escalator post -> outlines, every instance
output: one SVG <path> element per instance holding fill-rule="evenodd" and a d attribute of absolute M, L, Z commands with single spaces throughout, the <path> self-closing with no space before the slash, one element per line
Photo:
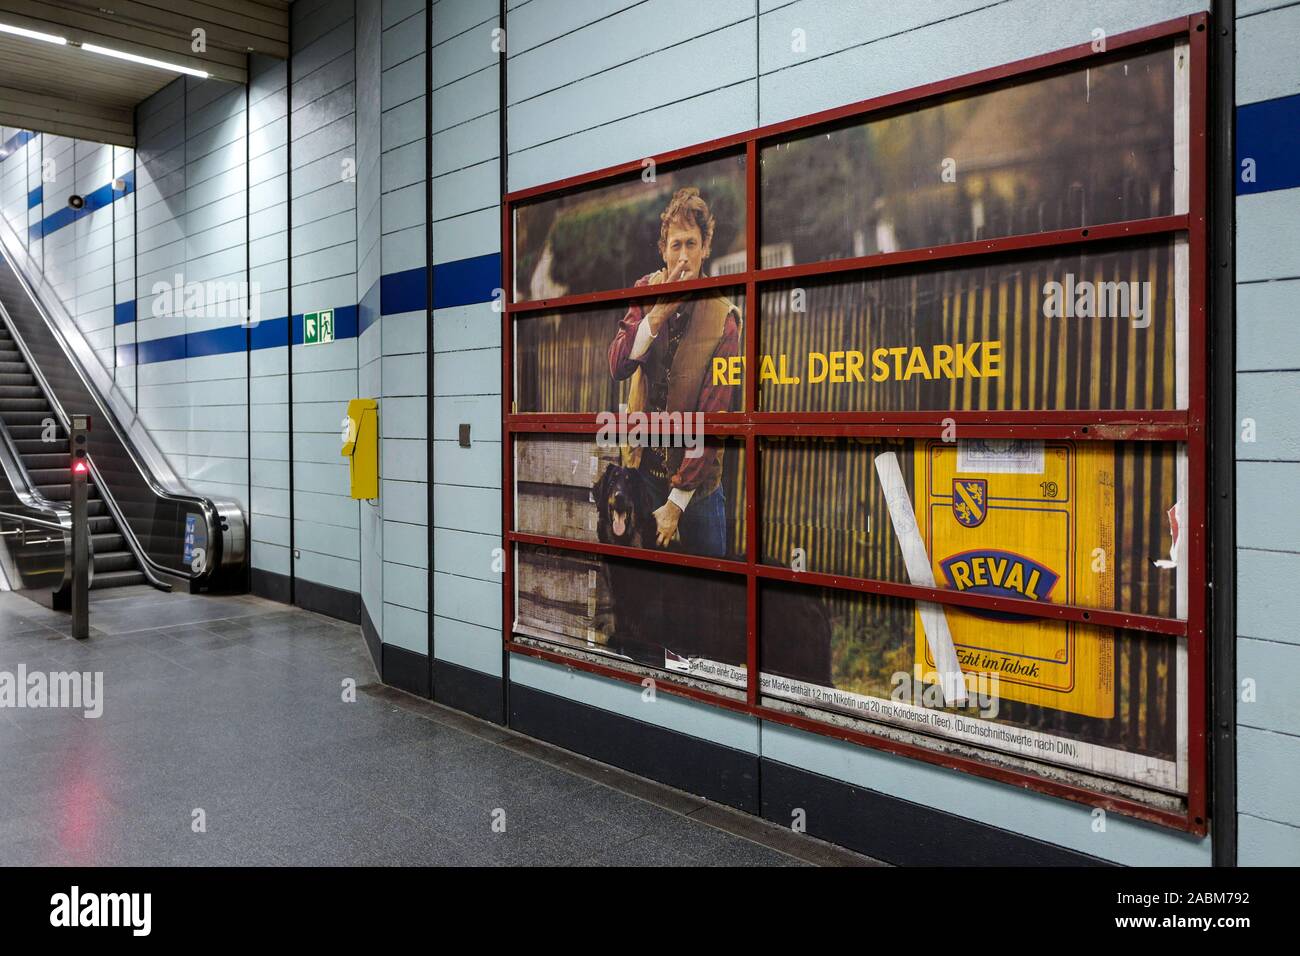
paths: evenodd
<path fill-rule="evenodd" d="M 71 439 L 72 456 L 71 467 L 72 534 L 73 548 L 72 623 L 73 637 L 79 640 L 89 638 L 88 607 L 90 562 L 87 505 L 87 485 L 89 465 L 86 455 L 86 439 L 90 426 L 90 416 L 73 414 L 72 418 Z"/>

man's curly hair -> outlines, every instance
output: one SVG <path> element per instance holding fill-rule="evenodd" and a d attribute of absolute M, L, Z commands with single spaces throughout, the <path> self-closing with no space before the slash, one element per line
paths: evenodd
<path fill-rule="evenodd" d="M 669 227 L 674 221 L 700 229 L 705 258 L 709 255 L 715 228 L 715 219 L 697 187 L 684 187 L 675 193 L 666 209 L 661 215 L 661 226 L 658 246 L 661 257 L 665 253 Z"/>

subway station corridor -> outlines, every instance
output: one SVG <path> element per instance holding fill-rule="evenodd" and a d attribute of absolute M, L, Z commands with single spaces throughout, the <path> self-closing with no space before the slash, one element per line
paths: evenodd
<path fill-rule="evenodd" d="M 733 866 L 861 865 L 867 859 L 542 744 L 379 685 L 358 627 L 258 598 L 170 595 L 142 588 L 105 591 L 93 601 L 93 636 L 84 644 L 68 637 L 67 616 L 46 610 L 12 593 L 0 593 L 0 670 L 103 672 L 102 714 L 94 719 L 65 709 L 0 709 L 0 746 L 6 772 L 0 795 L 0 866 L 536 865 Z M 356 682 L 355 702 L 343 701 L 345 680 Z M 203 810 L 205 831 L 195 832 L 194 810 Z M 504 811 L 504 833 L 492 826 Z"/>
<path fill-rule="evenodd" d="M 766 890 L 837 867 L 868 868 L 870 905 L 903 922 L 881 885 L 927 912 L 907 925 L 930 931 L 943 898 L 895 868 L 1077 870 L 1079 884 L 1015 876 L 990 899 L 1024 937 L 1059 937 L 1061 913 L 1102 922 L 1141 904 L 1089 893 L 1135 869 L 1211 874 L 1300 863 L 1300 338 L 1300 0 L 128 0 L 0 0 L 0 878 L 71 896 L 50 926 L 78 928 L 74 888 L 112 896 L 114 878 L 164 889 L 240 884 L 349 885 L 391 924 L 429 880 L 367 868 L 484 867 L 492 901 L 523 897 L 511 867 L 779 868 Z M 671 883 L 648 903 L 675 917 L 688 897 Z"/>

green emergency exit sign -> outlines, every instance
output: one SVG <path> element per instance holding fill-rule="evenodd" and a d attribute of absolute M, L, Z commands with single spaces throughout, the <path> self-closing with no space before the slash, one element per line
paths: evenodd
<path fill-rule="evenodd" d="M 329 343 L 334 341 L 334 314 L 332 309 L 324 311 L 305 313 L 303 319 L 303 344 L 308 345 Z"/>

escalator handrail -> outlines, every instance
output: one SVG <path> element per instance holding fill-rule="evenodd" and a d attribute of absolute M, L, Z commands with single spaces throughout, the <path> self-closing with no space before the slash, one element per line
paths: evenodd
<path fill-rule="evenodd" d="M 31 479 L 4 422 L 0 419 L 0 473 L 4 478 L 18 505 L 31 510 L 35 514 L 29 514 L 0 510 L 0 518 L 32 524 L 61 532 L 64 555 L 64 571 L 62 581 L 53 590 L 57 591 L 71 583 L 73 570 L 72 518 L 70 510 L 61 508 L 41 494 Z M 93 576 L 93 563 L 89 571 Z"/>
<path fill-rule="evenodd" d="M 151 584 L 161 589 L 171 590 L 171 585 L 158 575 L 185 576 L 180 572 L 160 565 L 150 557 L 139 541 L 108 486 L 103 480 L 93 458 L 87 457 L 91 474 L 100 495 L 134 556 L 140 564 L 142 572 Z M 51 407 L 67 433 L 71 435 L 71 421 L 36 362 L 2 301 L 0 301 L 0 319 L 4 322 Z M 155 493 L 164 498 L 171 497 L 157 487 L 148 474 L 142 471 L 142 475 Z M 119 429 L 113 428 L 136 467 L 140 467 Z M 113 420 L 100 403 L 99 410 L 112 427 Z M 98 399 L 94 389 L 88 386 L 92 399 Z M 201 508 L 208 504 L 199 499 Z M 205 520 L 211 522 L 205 510 Z M 15 274 L 22 278 L 15 268 Z"/>
<path fill-rule="evenodd" d="M 149 457 L 157 459 L 148 467 L 142 462 L 135 446 L 97 386 L 91 382 L 85 368 L 58 322 L 52 320 L 44 303 L 36 296 L 27 277 L 19 267 L 11 248 L 4 248 L 3 258 L 81 381 L 102 419 L 113 431 L 134 467 L 153 493 L 161 499 L 194 507 L 202 513 L 207 529 L 207 540 L 211 543 L 219 542 L 220 554 L 205 563 L 200 571 L 167 567 L 154 560 L 140 543 L 134 529 L 129 524 L 92 459 L 90 466 L 101 495 L 141 564 L 141 569 L 155 586 L 166 587 L 157 574 L 192 580 L 200 580 L 215 574 L 217 567 L 233 563 L 225 531 L 230 531 L 233 538 L 235 529 L 224 528 L 222 519 L 243 521 L 242 509 L 227 506 L 224 513 L 216 500 L 186 492 L 175 492 L 163 487 L 155 477 L 154 469 L 162 470 L 177 485 L 182 484 L 161 454 Z M 71 420 L 29 350 L 7 309 L 0 302 L 0 313 L 52 407 L 66 429 L 70 430 Z M 11 226 L 0 217 L 0 234 L 5 233 L 6 247 L 14 241 Z"/>

